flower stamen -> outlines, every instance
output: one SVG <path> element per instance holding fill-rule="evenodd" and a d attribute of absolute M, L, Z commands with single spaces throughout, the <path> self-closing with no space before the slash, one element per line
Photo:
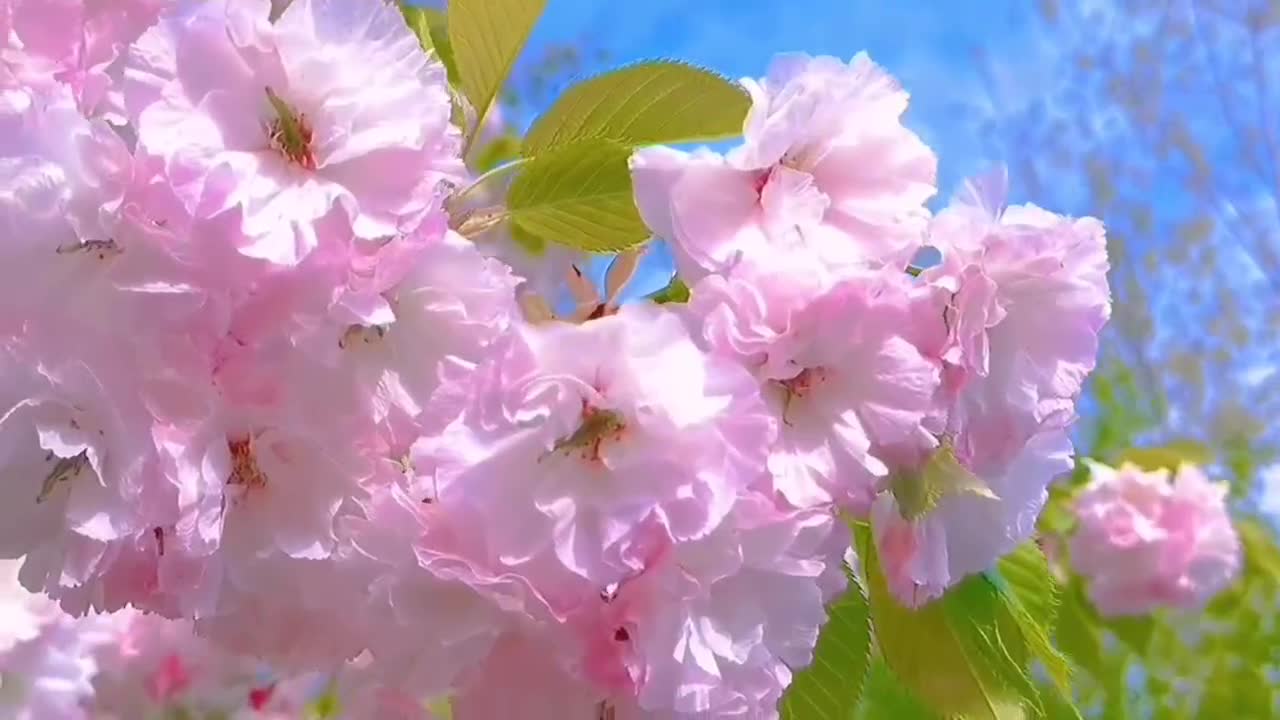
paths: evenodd
<path fill-rule="evenodd" d="M 116 257 L 124 252 L 113 238 L 104 240 L 89 240 L 76 242 L 68 245 L 60 245 L 54 251 L 60 255 L 81 253 L 96 255 L 99 260 L 104 260 L 110 257 Z"/>
<path fill-rule="evenodd" d="M 45 502 L 59 486 L 74 479 L 88 463 L 87 451 L 82 451 L 78 454 L 69 458 L 59 458 L 42 483 L 41 489 L 36 499 L 37 504 Z"/>
<path fill-rule="evenodd" d="M 280 152 L 290 161 L 308 170 L 317 170 L 317 164 L 312 146 L 314 133 L 305 115 L 298 113 L 280 98 L 271 88 L 267 86 L 266 95 L 277 117 L 268 124 L 267 132 L 273 148 Z"/>
<path fill-rule="evenodd" d="M 584 400 L 582 414 L 582 423 L 572 434 L 557 441 L 549 454 L 568 449 L 571 455 L 574 451 L 579 451 L 582 459 L 592 462 L 600 462 L 602 444 L 620 437 L 626 426 L 625 420 L 622 415 L 614 411 L 595 408 L 589 405 Z"/>
<path fill-rule="evenodd" d="M 788 425 L 792 424 L 786 418 L 792 401 L 797 398 L 804 398 L 818 385 L 826 378 L 826 371 L 820 367 L 806 368 L 792 378 L 775 381 L 783 389 L 784 395 L 782 414 L 783 422 Z"/>
<path fill-rule="evenodd" d="M 265 487 L 268 479 L 257 463 L 251 436 L 244 437 L 228 441 L 228 446 L 232 459 L 232 470 L 227 481 L 228 485 L 242 487 L 247 490 Z"/>

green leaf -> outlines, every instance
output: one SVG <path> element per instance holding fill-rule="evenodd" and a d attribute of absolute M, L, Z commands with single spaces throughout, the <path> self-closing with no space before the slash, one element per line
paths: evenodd
<path fill-rule="evenodd" d="M 448 33 L 457 66 L 460 87 L 475 110 L 475 129 L 480 128 L 535 25 L 545 9 L 546 0 L 449 0 Z"/>
<path fill-rule="evenodd" d="M 868 672 L 863 693 L 855 717 L 859 720 L 940 720 L 940 716 L 933 712 L 900 683 L 882 659 L 878 660 L 871 665 Z"/>
<path fill-rule="evenodd" d="M 742 88 L 711 72 L 677 62 L 660 61 L 644 63 L 611 71 L 573 86 L 535 123 L 526 136 L 523 151 L 527 157 L 585 139 L 604 139 L 626 146 L 720 140 L 741 135 L 745 118 L 750 107 L 750 97 Z"/>
<path fill-rule="evenodd" d="M 945 440 L 920 469 L 898 473 L 892 478 L 890 487 L 903 517 L 908 520 L 916 520 L 932 512 L 944 497 L 960 494 L 969 494 L 993 500 L 999 499 L 983 481 L 961 464 L 956 457 L 951 440 Z"/>
<path fill-rule="evenodd" d="M 1006 688 L 1017 693 L 1024 702 L 1034 707 L 1038 714 L 1042 714 L 1039 691 L 1033 682 L 1027 669 L 1029 663 L 1026 648 L 1011 615 L 1000 608 L 998 594 L 993 592 L 994 586 L 978 575 L 962 582 L 949 591 L 940 602 L 952 627 L 956 628 L 955 634 L 970 658 L 975 658 L 981 667 L 987 671 Z"/>
<path fill-rule="evenodd" d="M 1146 616 L 1139 617 L 1127 617 L 1109 618 L 1104 621 L 1105 626 L 1115 634 L 1126 646 L 1140 657 L 1145 656 L 1156 627 L 1156 622 L 1152 617 Z"/>
<path fill-rule="evenodd" d="M 1010 658 L 999 634 L 994 587 L 980 576 L 969 578 L 941 599 L 916 610 L 904 608 L 889 592 L 867 526 L 855 527 L 865 568 L 873 628 L 884 660 L 903 684 L 935 711 L 946 717 L 962 717 L 974 720 L 1021 720 L 1026 717 L 1022 700 L 1003 678 L 1007 673 L 1022 674 L 1021 668 L 1009 668 Z M 986 584 L 986 593 L 978 583 Z"/>
<path fill-rule="evenodd" d="M 650 233 L 642 221 L 635 206 L 630 172 L 627 163 L 631 150 L 614 144 L 600 141 L 591 141 L 573 145 L 530 160 L 521 170 L 509 189 L 507 203 L 509 215 L 517 227 L 537 238 L 589 252 L 617 252 L 640 246 L 648 240 Z"/>
<path fill-rule="evenodd" d="M 1060 598 L 1060 589 L 1050 570 L 1047 560 L 1036 541 L 1027 541 L 997 563 L 998 578 L 1007 586 L 1017 601 L 1032 617 L 1040 619 L 1045 626 L 1052 627 L 1057 615 Z"/>
<path fill-rule="evenodd" d="M 417 37 L 424 50 L 433 52 L 445 67 L 450 84 L 458 84 L 458 75 L 451 42 L 449 38 L 447 17 L 444 12 L 434 9 L 409 5 L 400 1 L 399 6 L 407 24 Z"/>
<path fill-rule="evenodd" d="M 1275 541 L 1273 533 L 1263 522 L 1252 518 L 1243 518 L 1236 521 L 1235 525 L 1243 546 L 1245 571 L 1246 576 L 1262 578 L 1270 585 L 1280 585 L 1280 549 Z"/>
<path fill-rule="evenodd" d="M 1118 617 L 1104 618 L 1099 615 L 1087 596 L 1084 584 L 1079 577 L 1073 577 L 1067 595 L 1071 597 L 1075 606 L 1089 624 L 1109 630 L 1125 645 L 1140 657 L 1145 655 L 1154 633 L 1156 625 L 1155 621 L 1151 616 Z"/>
<path fill-rule="evenodd" d="M 849 590 L 828 609 L 829 618 L 817 642 L 812 663 L 806 668 L 797 672 L 779 707 L 782 720 L 842 720 L 848 717 L 857 704 L 870 660 L 871 643 L 868 602 L 863 587 L 846 567 L 849 578 Z"/>
<path fill-rule="evenodd" d="M 1071 586 L 1062 596 L 1055 633 L 1058 647 L 1079 667 L 1089 673 L 1101 685 L 1108 685 L 1109 672 L 1096 622 L 1096 615 L 1076 583 Z"/>
<path fill-rule="evenodd" d="M 1052 685 L 1041 685 L 1039 688 L 1044 720 L 1083 720 L 1080 710 L 1072 703 L 1068 694 L 1057 687 Z"/>
<path fill-rule="evenodd" d="M 678 276 L 674 276 L 667 286 L 648 296 L 650 300 L 658 304 L 677 303 L 687 303 L 691 296 L 689 287 Z"/>
<path fill-rule="evenodd" d="M 1220 718 L 1248 718 L 1252 720 L 1265 720 L 1274 717 L 1274 691 L 1262 669 L 1241 663 L 1233 663 L 1227 658 L 1219 658 L 1212 674 L 1205 683 L 1205 693 L 1200 703 L 1197 720 L 1216 720 Z"/>
<path fill-rule="evenodd" d="M 342 711 L 338 692 L 335 685 L 330 682 L 330 686 L 325 693 L 314 700 L 307 706 L 306 717 L 310 720 L 328 720 L 338 717 Z"/>
<path fill-rule="evenodd" d="M 1028 649 L 1042 664 L 1061 692 L 1069 693 L 1071 669 L 1068 660 L 1053 644 L 1050 638 L 1056 617 L 1059 600 L 1059 588 L 1049 568 L 1047 560 L 1037 544 L 1033 541 L 1023 544 L 1012 553 L 999 561 L 995 575 L 998 581 L 1005 607 Z"/>
<path fill-rule="evenodd" d="M 426 709 L 436 718 L 440 720 L 452 720 L 452 707 L 451 700 L 447 697 L 443 697 L 429 700 L 425 703 Z"/>
<path fill-rule="evenodd" d="M 519 225 L 513 223 L 510 229 L 510 233 L 512 240 L 529 254 L 536 257 L 540 257 L 546 252 L 547 242 L 541 238 L 532 234 Z"/>
<path fill-rule="evenodd" d="M 501 136 L 479 149 L 472 162 L 473 170 L 478 173 L 484 173 L 498 166 L 515 159 L 519 156 L 519 139 L 510 134 Z"/>

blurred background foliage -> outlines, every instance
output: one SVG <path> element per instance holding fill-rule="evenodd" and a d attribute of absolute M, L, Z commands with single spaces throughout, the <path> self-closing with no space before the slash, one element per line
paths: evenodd
<path fill-rule="evenodd" d="M 1066 587 L 1057 635 L 1058 644 L 1083 670 L 1075 686 L 1083 707 L 1107 718 L 1266 718 L 1275 716 L 1280 667 L 1280 555 L 1275 544 L 1273 484 L 1280 437 L 1280 107 L 1280 3 L 1267 0 L 1124 0 L 1109 6 L 1041 0 L 1038 29 L 1061 44 L 1061 79 L 1032 103 L 1000 112 L 998 69 L 981 49 L 973 56 L 991 80 L 987 115 L 980 122 L 983 142 L 1010 162 L 1012 175 L 1029 197 L 1055 199 L 1065 212 L 1098 214 L 1108 225 L 1115 309 L 1078 442 L 1081 452 L 1108 462 L 1132 461 L 1148 467 L 1170 467 L 1183 460 L 1206 464 L 1231 483 L 1246 568 L 1239 582 L 1212 602 L 1203 616 L 1162 615 L 1118 624 L 1097 619 L 1075 580 Z M 1064 505 L 1081 479 L 1059 486 L 1043 523 L 1049 539 L 1066 530 Z"/>

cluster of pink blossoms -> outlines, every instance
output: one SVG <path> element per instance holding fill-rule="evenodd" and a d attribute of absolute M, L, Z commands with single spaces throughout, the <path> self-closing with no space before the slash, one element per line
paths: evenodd
<path fill-rule="evenodd" d="M 1101 614 L 1110 616 L 1144 614 L 1160 608 L 1197 611 L 1235 579 L 1241 568 L 1241 544 L 1226 508 L 1227 485 L 1211 482 L 1200 468 L 1183 463 L 1173 475 L 1167 470 L 1147 471 L 1128 463 L 1117 469 L 1092 462 L 1092 481 L 1075 503 L 1077 527 L 1069 545 L 1072 567 L 1089 581 L 1090 598 Z"/>
<path fill-rule="evenodd" d="M 0 641 L 0 716 L 10 720 L 140 720 L 160 717 L 235 720 L 299 720 L 305 717 L 405 720 L 429 717 L 419 703 L 380 692 L 378 685 L 367 682 L 365 666 L 358 660 L 332 672 L 318 671 L 282 677 L 254 658 L 234 655 L 194 633 L 190 621 L 168 619 L 130 609 L 108 614 L 70 618 L 45 596 L 27 593 L 17 583 L 18 563 L 0 560 L 0 618 L 4 623 Z"/>
<path fill-rule="evenodd" d="M 77 616 L 132 609 L 185 622 L 222 651 L 268 660 L 277 671 L 299 675 L 358 661 L 357 697 L 452 698 L 454 718 L 770 717 L 794 674 L 809 663 L 830 602 L 845 589 L 846 514 L 871 522 L 893 592 L 916 606 L 1028 539 L 1050 483 L 1073 463 L 1067 429 L 1109 311 L 1104 232 L 1096 220 L 1063 218 L 1032 206 L 1006 207 L 1000 175 L 973 183 L 936 218 L 923 205 L 935 192 L 935 155 L 901 123 L 908 95 L 871 61 L 782 56 L 764 81 L 744 81 L 754 100 L 741 145 L 727 155 L 646 148 L 632 158 L 637 205 L 656 235 L 671 242 L 693 299 L 688 305 L 604 304 L 570 322 L 526 315 L 529 288 L 548 284 L 502 262 L 505 250 L 455 234 L 444 201 L 469 180 L 443 67 L 425 54 L 393 5 L 373 0 L 297 0 L 272 24 L 267 0 L 0 0 L 0 520 L 0 556 L 23 558 L 20 581 Z M 942 264 L 911 274 L 908 264 L 926 244 L 942 251 Z M 413 703 L 359 717 L 416 717 L 427 711 Z"/>

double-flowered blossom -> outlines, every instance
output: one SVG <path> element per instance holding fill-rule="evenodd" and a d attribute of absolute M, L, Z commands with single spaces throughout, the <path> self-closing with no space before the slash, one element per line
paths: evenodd
<path fill-rule="evenodd" d="M 749 375 L 735 364 L 707 356 L 695 345 L 678 315 L 654 306 L 627 305 L 614 315 L 579 325 L 563 323 L 520 327 L 507 346 L 466 380 L 472 393 L 461 416 L 437 437 L 420 440 L 414 454 L 417 472 L 430 474 L 438 502 L 468 506 L 490 517 L 489 541 L 499 555 L 517 563 L 551 552 L 566 569 L 603 587 L 620 580 L 628 568 L 624 557 L 636 534 L 654 521 L 675 541 L 693 540 L 711 532 L 726 518 L 739 492 L 761 477 L 765 448 L 776 431 Z"/>
<path fill-rule="evenodd" d="M 332 212 L 341 215 L 357 238 L 371 240 L 412 230 L 443 201 L 438 185 L 461 176 L 460 134 L 449 122 L 450 103 L 443 65 L 429 61 L 393 4 L 339 0 L 299 0 L 291 4 L 276 23 L 268 23 L 268 0 L 185 0 L 132 47 L 125 72 L 124 95 L 127 114 L 138 134 L 140 156 L 157 158 L 186 210 L 200 219 L 226 212 L 238 215 L 241 252 L 279 264 L 296 264 L 320 243 L 318 223 Z"/>
<path fill-rule="evenodd" d="M 969 574 L 982 571 L 1031 535 L 1049 484 L 1073 464 L 1067 432 L 1085 376 L 1094 368 L 1098 335 L 1110 312 L 1104 232 L 1097 220 L 1064 218 L 1032 206 L 1006 207 L 1003 173 L 971 180 L 950 206 L 931 221 L 921 204 L 932 194 L 933 157 L 899 121 L 907 96 L 862 56 L 846 66 L 831 58 L 778 60 L 766 81 L 746 81 L 754 101 L 743 144 L 724 157 L 702 150 L 687 154 L 665 149 L 643 150 L 633 158 L 637 203 L 656 235 L 672 241 L 681 275 L 696 281 L 687 315 L 696 337 L 714 354 L 735 359 L 755 375 L 780 427 L 768 463 L 774 489 L 794 507 L 834 505 L 871 520 L 890 585 L 903 603 L 921 605 Z M 927 243 L 941 252 L 942 262 L 909 278 L 907 265 Z"/>
<path fill-rule="evenodd" d="M 850 540 L 837 519 L 824 512 L 783 510 L 763 494 L 747 493 L 739 500 L 732 517 L 707 536 L 691 542 L 673 542 L 665 532 L 651 523 L 647 538 L 626 557 L 633 569 L 620 581 L 598 591 L 588 590 L 558 623 L 535 623 L 512 629 L 496 642 L 475 679 L 464 685 L 455 700 L 455 711 L 467 717 L 504 717 L 515 711 L 533 718 L 662 717 L 759 717 L 773 711 L 794 670 L 808 665 L 825 612 L 824 607 L 846 584 L 840 559 Z M 541 657 L 537 671 L 512 674 L 511 668 L 528 666 L 532 657 Z"/>
<path fill-rule="evenodd" d="M 1076 530 L 1069 543 L 1071 565 L 1087 580 L 1090 599 L 1101 613 L 1108 616 L 1143 614 L 1163 608 L 1188 611 L 1198 610 L 1235 579 L 1241 568 L 1241 543 L 1227 513 L 1227 485 L 1210 481 L 1201 468 L 1183 463 L 1174 474 L 1167 470 L 1144 471 L 1131 463 L 1114 468 L 1091 462 L 1091 482 L 1075 500 Z"/>
<path fill-rule="evenodd" d="M 1029 536 L 1050 482 L 1072 465 L 1067 430 L 1110 308 L 1101 224 L 1004 204 L 1000 175 L 973 182 L 950 208 L 931 219 L 937 159 L 902 120 L 908 95 L 869 58 L 780 56 L 763 79 L 742 81 L 751 102 L 740 145 L 724 154 L 643 147 L 630 160 L 637 209 L 655 235 L 670 243 L 689 303 L 622 302 L 644 249 L 619 252 L 596 288 L 585 252 L 567 246 L 525 247 L 501 223 L 476 236 L 468 214 L 501 204 L 500 181 L 528 168 L 483 175 L 467 168 L 460 119 L 445 67 L 412 33 L 396 4 L 374 0 L 0 0 L 0 559 L 28 592 L 0 590 L 0 714 L 31 720 L 171 717 L 431 719 L 430 700 L 451 699 L 454 718 L 772 718 L 793 677 L 810 663 L 829 608 L 854 572 L 847 518 L 870 522 L 891 589 L 914 606 L 990 565 Z M 1159 521 L 1161 569 L 1165 604 L 1198 598 L 1231 572 L 1223 523 L 1188 510 L 1199 485 L 1181 475 Z M 942 251 L 942 263 L 923 270 L 910 265 L 927 244 Z M 1090 558 L 1083 503 L 1077 561 Z M 1106 519 L 1128 504 L 1098 500 Z"/>
<path fill-rule="evenodd" d="M 123 71 L 125 51 L 145 30 L 156 22 L 162 12 L 174 4 L 174 0 L 121 0 L 109 2 L 98 0 L 4 0 L 0 5 L 0 92 L 44 90 L 60 85 L 68 89 L 84 114 L 122 121 L 123 107 L 119 84 Z"/>
<path fill-rule="evenodd" d="M 375 717 L 393 720 L 430 720 L 433 716 L 419 703 L 407 703 L 372 681 L 362 659 L 320 671 L 283 675 L 251 656 L 237 655 L 193 633 L 191 623 L 127 610 L 112 614 L 74 618 L 61 614 L 45 597 L 28 594 L 16 584 L 16 564 L 6 560 L 0 586 L 0 610 L 6 621 L 5 629 L 21 632 L 0 640 L 0 713 L 16 720 L 132 720 L 155 717 L 216 717 L 240 720 L 299 720 L 317 715 L 316 706 L 329 694 L 340 694 L 340 700 L 326 716 L 352 720 Z"/>
<path fill-rule="evenodd" d="M 920 347 L 943 362 L 940 412 L 931 421 L 941 445 L 926 454 L 891 447 L 892 478 L 871 512 L 890 587 L 910 605 L 927 601 L 967 575 L 984 570 L 1030 536 L 1047 497 L 1047 485 L 1072 468 L 1072 447 L 1067 432 L 1084 379 L 1094 367 L 1098 334 L 1110 314 L 1105 238 L 1101 224 L 1092 218 L 1070 219 L 1030 206 L 1005 207 L 1003 174 L 996 172 L 970 182 L 952 204 L 932 222 L 930 240 L 943 253 L 942 263 L 920 274 L 928 298 L 918 310 L 942 321 L 941 327 L 922 322 L 916 325 Z"/>
<path fill-rule="evenodd" d="M 744 126 L 744 144 L 724 156 L 703 149 L 690 154 L 662 147 L 640 151 L 632 159 L 638 208 L 655 234 L 673 243 L 680 272 L 690 282 L 744 260 L 762 262 L 776 253 L 807 253 L 830 265 L 906 266 L 917 250 L 929 217 L 923 203 L 935 193 L 936 158 L 928 147 L 900 122 L 909 98 L 893 78 L 863 54 L 846 64 L 835 58 L 786 55 L 775 59 L 766 79 L 744 81 L 754 103 Z"/>
<path fill-rule="evenodd" d="M 779 272 L 776 262 L 768 272 L 751 273 L 745 264 L 727 277 L 710 276 L 695 286 L 690 309 L 706 343 L 718 355 L 732 358 L 751 370 L 779 428 L 778 438 L 767 460 L 774 488 L 796 508 L 835 504 L 864 516 L 889 469 L 873 448 L 882 445 L 926 446 L 933 442 L 922 424 L 932 410 L 940 376 L 940 362 L 925 356 L 909 339 L 912 300 L 905 276 L 856 274 L 819 289 L 803 275 Z"/>

